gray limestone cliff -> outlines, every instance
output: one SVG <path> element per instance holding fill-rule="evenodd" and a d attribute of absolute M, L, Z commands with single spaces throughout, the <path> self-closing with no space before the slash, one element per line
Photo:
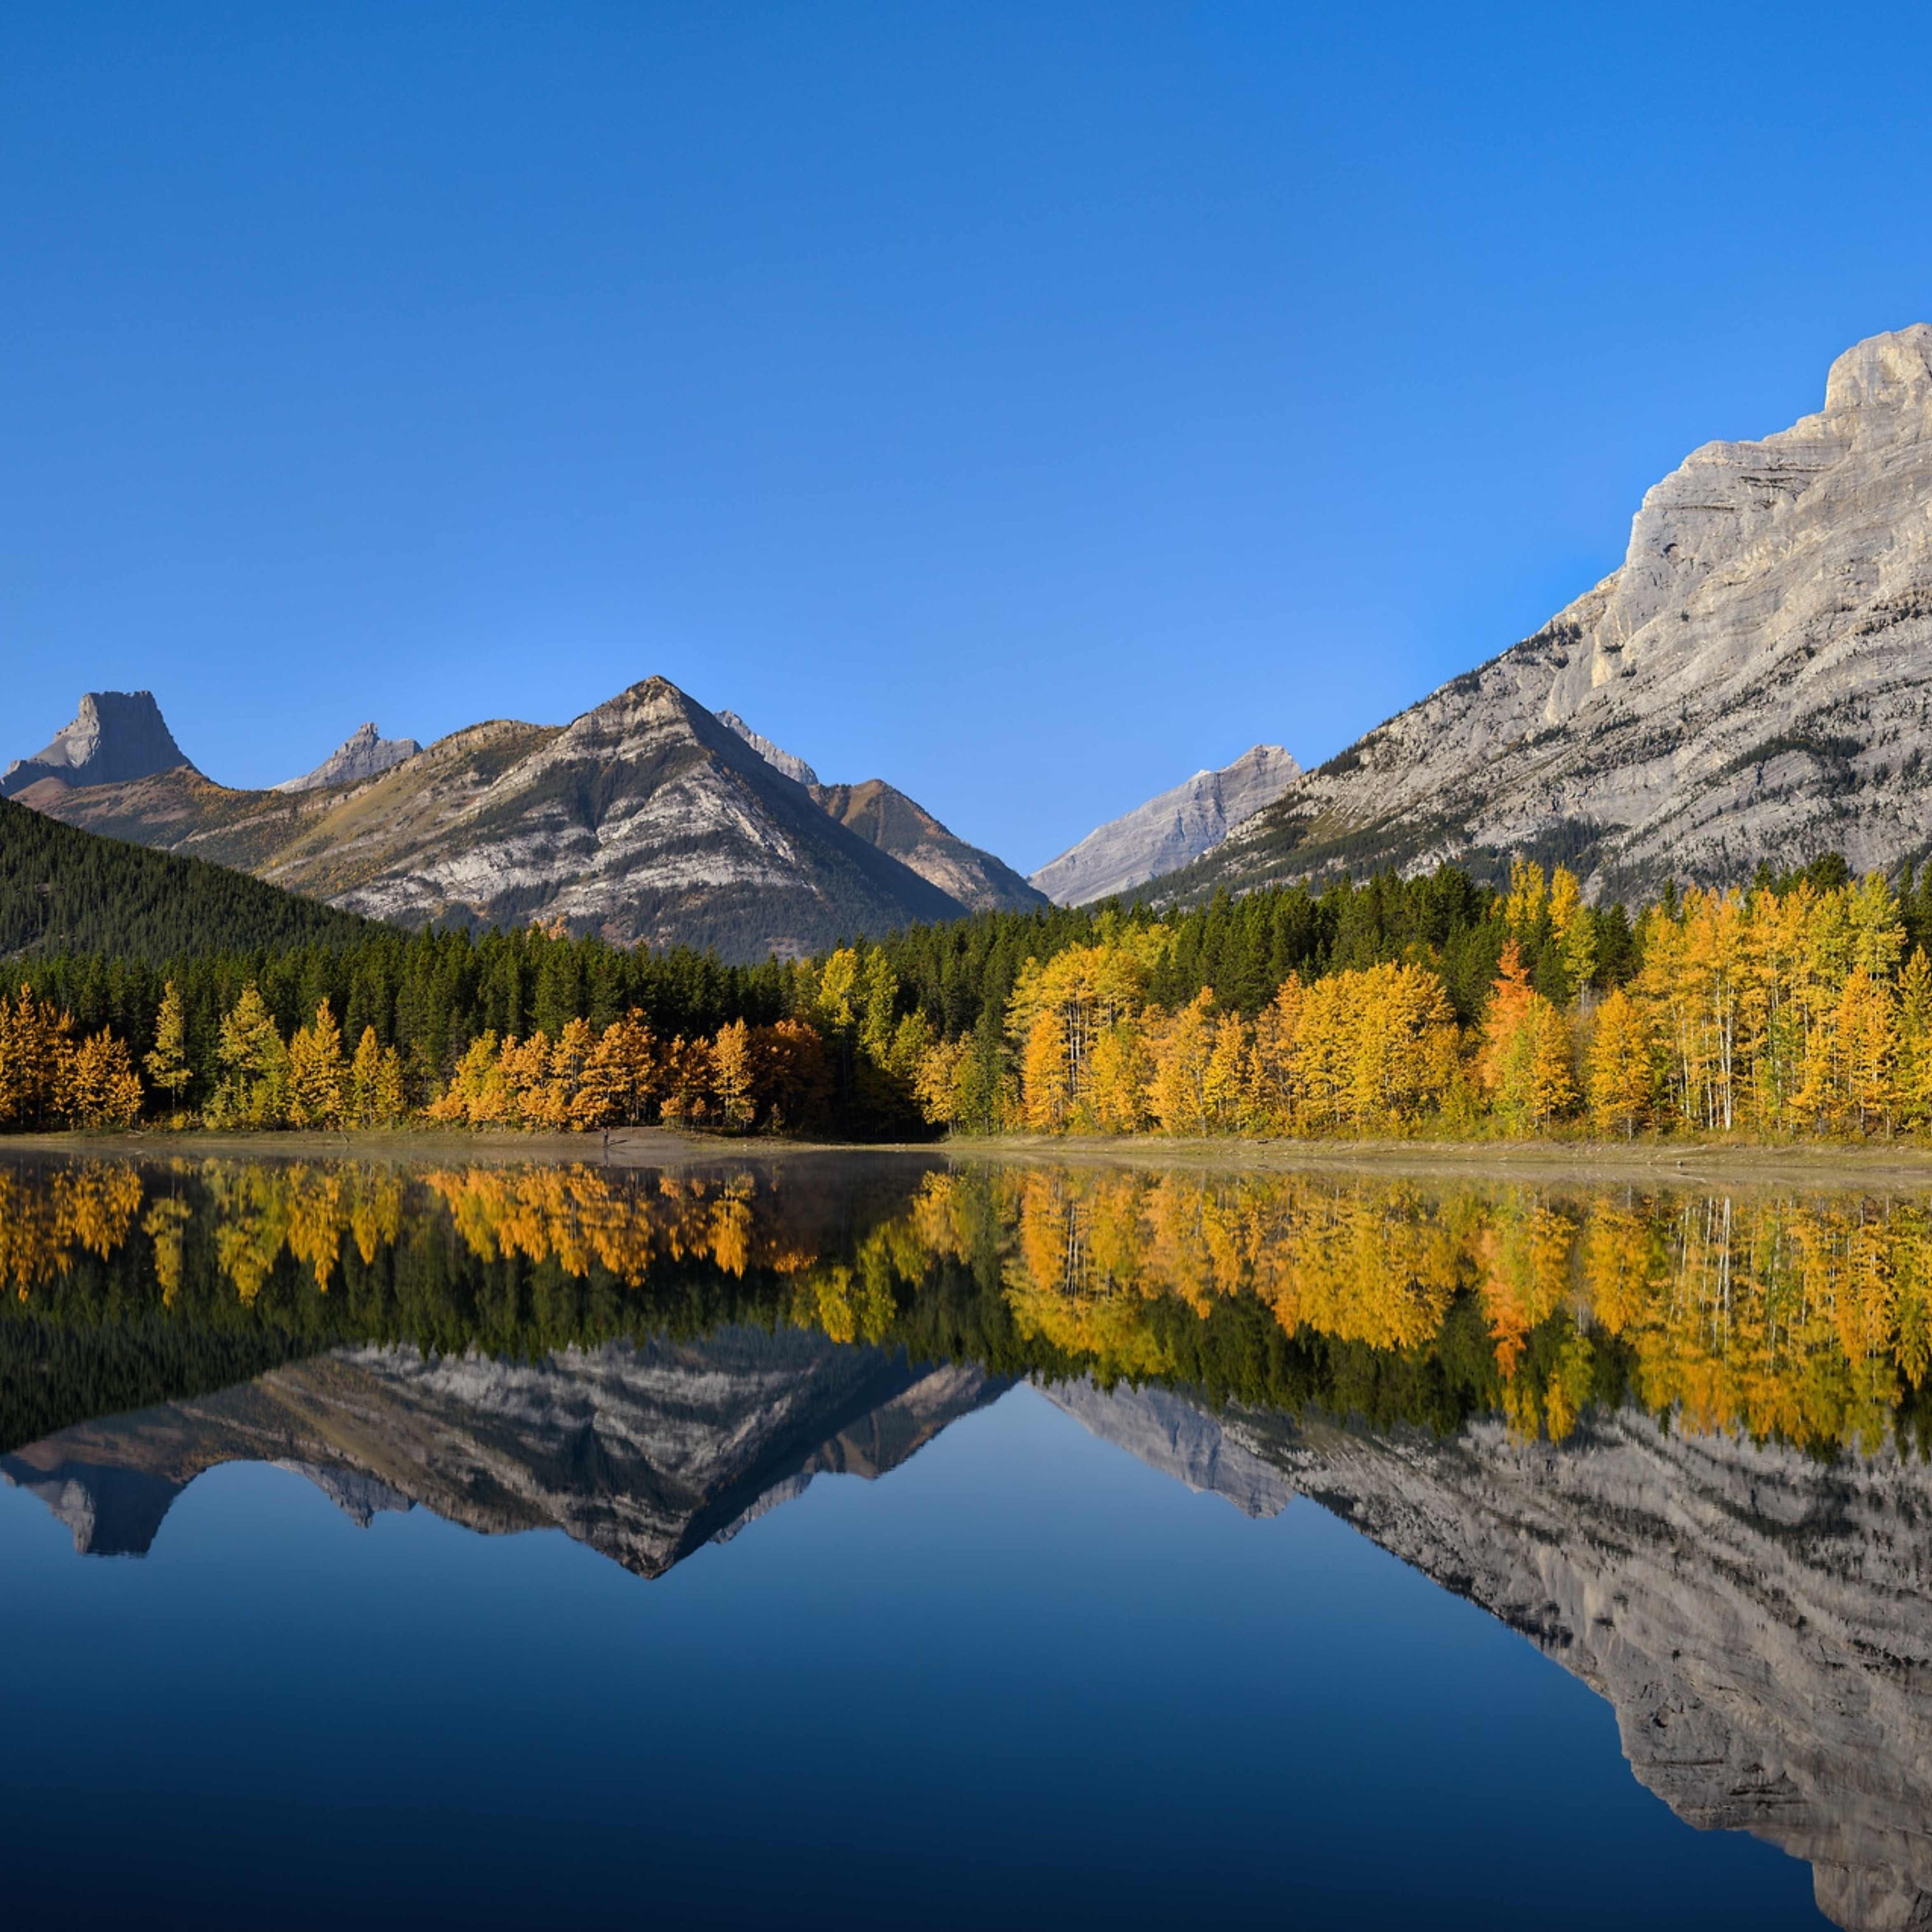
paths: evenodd
<path fill-rule="evenodd" d="M 1861 342 L 1832 364 L 1821 412 L 1756 441 L 1706 443 L 1647 494 L 1634 518 L 1623 565 L 1522 643 L 1449 682 L 1300 780 L 1206 860 L 1162 884 L 1164 897 L 1190 899 L 1280 880 L 1524 853 L 1571 862 L 1595 896 L 1645 894 L 1671 876 L 1717 884 L 1744 880 L 1760 859 L 1786 868 L 1836 848 L 1858 870 L 1894 867 L 1932 842 L 1932 326 L 1922 324 Z"/>
<path fill-rule="evenodd" d="M 422 748 L 413 738 L 382 739 L 374 722 L 364 723 L 320 765 L 302 776 L 284 781 L 271 788 L 277 793 L 295 793 L 355 784 L 378 776 L 420 752 Z"/>
<path fill-rule="evenodd" d="M 806 761 L 786 751 L 755 730 L 736 712 L 727 709 L 716 712 L 717 717 L 769 764 L 795 782 L 809 788 L 820 783 L 816 772 Z"/>
<path fill-rule="evenodd" d="M 176 742 L 150 692 L 90 692 L 82 696 L 76 716 L 40 752 L 10 763 L 0 778 L 0 796 L 13 796 L 45 780 L 74 788 L 130 782 L 189 764 Z"/>
<path fill-rule="evenodd" d="M 1278 746 L 1258 745 L 1221 770 L 1205 770 L 1098 829 L 1030 875 L 1030 883 L 1058 904 L 1081 905 L 1126 892 L 1201 858 L 1278 798 L 1301 771 L 1296 760 Z"/>

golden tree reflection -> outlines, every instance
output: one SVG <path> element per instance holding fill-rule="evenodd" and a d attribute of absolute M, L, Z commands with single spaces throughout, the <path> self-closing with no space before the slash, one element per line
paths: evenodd
<path fill-rule="evenodd" d="M 548 1334 L 571 1340 L 594 1304 L 604 1334 L 652 1319 L 651 1296 L 674 1286 L 692 1322 L 710 1306 L 816 1330 L 839 1342 L 1002 1349 L 1006 1367 L 1185 1381 L 1208 1360 L 1328 1362 L 1348 1357 L 1425 1370 L 1526 1436 L 1570 1436 L 1598 1402 L 1630 1400 L 1682 1428 L 1870 1449 L 1888 1439 L 1932 1371 L 1932 1204 L 1924 1201 L 1438 1182 L 1361 1174 L 1222 1174 L 988 1164 L 882 1184 L 867 1209 L 772 1171 L 639 1173 L 584 1164 L 400 1168 L 358 1162 L 180 1161 L 164 1169 L 112 1161 L 0 1167 L 0 1286 L 17 1305 L 66 1292 L 86 1258 L 116 1269 L 117 1294 L 154 1294 L 164 1310 L 274 1307 L 316 1334 L 349 1333 L 388 1295 L 434 1316 L 440 1346 L 476 1335 L 476 1308 L 515 1308 L 529 1270 L 586 1286 L 589 1300 L 538 1292 Z M 920 1327 L 949 1294 L 975 1310 L 964 1329 Z M 494 1288 L 452 1290 L 512 1264 Z"/>

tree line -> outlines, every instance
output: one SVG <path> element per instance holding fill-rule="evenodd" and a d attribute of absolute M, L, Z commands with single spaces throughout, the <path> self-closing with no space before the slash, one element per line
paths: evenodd
<path fill-rule="evenodd" d="M 1138 905 L 991 914 L 838 947 L 812 958 L 734 968 L 685 949 L 656 953 L 531 930 L 485 934 L 369 929 L 352 941 L 188 954 L 163 964 L 94 953 L 26 958 L 0 1024 L 0 1126 L 121 1125 L 139 1118 L 208 1126 L 380 1128 L 410 1122 L 558 1132 L 655 1122 L 728 1130 L 878 1137 L 1008 1132 L 1262 1136 L 1686 1132 L 1865 1137 L 1932 1130 L 1932 878 L 1855 880 L 1834 857 L 1738 890 L 1667 890 L 1638 910 L 1587 905 L 1573 874 L 1520 861 L 1501 890 L 1447 866 L 1428 876 L 1274 889 L 1162 916 Z"/>

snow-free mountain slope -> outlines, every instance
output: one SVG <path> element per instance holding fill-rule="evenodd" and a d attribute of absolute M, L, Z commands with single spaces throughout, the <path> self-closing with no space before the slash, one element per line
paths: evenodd
<path fill-rule="evenodd" d="M 253 792 L 218 786 L 184 765 L 122 784 L 36 786 L 28 801 L 72 824 L 218 861 L 349 910 L 412 926 L 446 920 L 596 933 L 620 944 L 691 944 L 740 961 L 812 951 L 851 934 L 959 915 L 961 903 L 886 851 L 842 825 L 714 716 L 663 679 L 647 679 L 562 728 L 498 720 L 458 731 L 370 779 L 297 792 Z"/>
<path fill-rule="evenodd" d="M 958 838 L 917 802 L 883 780 L 872 779 L 855 784 L 824 784 L 809 764 L 755 731 L 734 711 L 717 712 L 717 717 L 778 770 L 798 782 L 827 814 L 938 886 L 969 911 L 1028 910 L 1046 902 L 1044 896 L 998 857 Z"/>
<path fill-rule="evenodd" d="M 1132 890 L 1161 874 L 1174 871 L 1216 848 L 1234 830 L 1277 798 L 1301 770 L 1296 760 L 1280 746 L 1258 744 L 1222 770 L 1205 770 L 1092 832 L 1076 845 L 1031 874 L 1031 884 L 1058 904 L 1081 905 Z"/>
<path fill-rule="evenodd" d="M 1405 868 L 1522 851 L 1568 859 L 1599 896 L 1646 893 L 1670 876 L 1712 883 L 1742 881 L 1762 859 L 1785 868 L 1836 848 L 1858 870 L 1894 866 L 1932 848 L 1926 754 L 1932 749 L 1932 328 L 1923 324 L 1861 342 L 1832 364 L 1822 412 L 1759 441 L 1707 443 L 1648 493 L 1634 519 L 1624 564 L 1525 641 L 1450 682 L 1304 778 L 1208 858 L 1162 885 L 1176 899 L 1340 868 Z"/>
<path fill-rule="evenodd" d="M 78 787 L 133 780 L 188 764 L 149 691 L 134 692 L 90 692 L 82 696 L 76 718 L 37 754 L 11 761 L 0 777 L 0 796 L 16 796 L 38 783 Z"/>
<path fill-rule="evenodd" d="M 997 856 L 961 840 L 914 800 L 884 781 L 874 779 L 856 784 L 815 784 L 810 789 L 815 802 L 835 820 L 896 858 L 971 911 L 1024 910 L 1046 904 L 1045 896 Z"/>
<path fill-rule="evenodd" d="M 376 776 L 419 752 L 422 746 L 412 738 L 382 740 L 374 721 L 364 724 L 319 766 L 304 776 L 283 782 L 272 788 L 280 794 L 326 788 L 360 782 Z"/>

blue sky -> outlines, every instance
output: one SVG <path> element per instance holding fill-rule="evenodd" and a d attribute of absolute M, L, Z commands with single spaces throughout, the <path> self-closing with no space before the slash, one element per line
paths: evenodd
<path fill-rule="evenodd" d="M 38 748 L 88 688 L 152 687 L 189 755 L 228 783 L 268 783 L 314 763 L 364 718 L 425 740 L 486 716 L 562 720 L 653 671 L 746 717 L 832 778 L 890 777 L 967 836 L 1028 868 L 1150 793 L 1266 738 L 1312 761 L 1538 622 L 1618 562 L 1641 492 L 1703 440 L 1764 434 L 1817 406 L 1830 358 L 1859 337 L 1932 316 L 1932 16 L 1756 8 L 1474 9 L 1022 4 L 356 7 L 12 8 L 0 23 L 0 757 Z"/>

